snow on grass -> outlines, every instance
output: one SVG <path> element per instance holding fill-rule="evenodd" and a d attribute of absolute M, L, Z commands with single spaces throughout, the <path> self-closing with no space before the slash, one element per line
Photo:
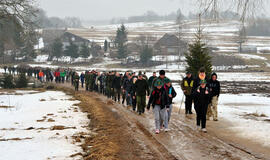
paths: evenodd
<path fill-rule="evenodd" d="M 38 62 L 42 63 L 43 62 L 47 62 L 49 55 L 38 55 L 34 60 L 34 62 Z"/>
<path fill-rule="evenodd" d="M 267 60 L 267 58 L 261 56 L 249 54 L 236 54 L 236 56 L 238 56 L 244 59 L 248 59 L 248 60 L 252 59 L 261 60 Z"/>
<path fill-rule="evenodd" d="M 82 150 L 79 143 L 74 143 L 72 136 L 80 132 L 87 132 L 87 130 L 81 126 L 86 126 L 88 123 L 87 115 L 79 111 L 78 107 L 72 106 L 80 102 L 69 100 L 71 97 L 62 92 L 56 91 L 50 91 L 39 93 L 30 93 L 30 91 L 16 91 L 21 94 L 0 95 L 0 106 L 11 106 L 11 108 L 0 108 L 0 114 L 1 118 L 0 125 L 0 140 L 0 149 L 1 159 L 10 159 L 14 160 L 19 159 L 33 159 L 37 160 L 46 159 L 81 159 L 82 157 L 71 158 L 70 155 L 83 151 Z M 58 130 L 52 130 L 52 126 L 59 126 L 72 127 L 68 129 Z M 53 122 L 47 122 L 50 118 Z"/>
<path fill-rule="evenodd" d="M 161 56 L 163 55 L 157 55 L 159 56 L 154 56 L 152 57 L 152 61 L 164 61 L 162 62 L 171 61 L 178 61 L 179 60 L 179 56 L 177 55 L 171 55 L 165 56 L 167 55 Z M 185 58 L 184 56 L 180 56 L 180 60 L 182 61 L 186 59 Z"/>
<path fill-rule="evenodd" d="M 246 94 L 236 95 L 226 94 L 220 96 L 219 101 L 219 117 L 223 118 L 230 121 L 234 125 L 228 127 L 233 131 L 237 131 L 238 135 L 244 138 L 247 138 L 253 141 L 261 143 L 262 145 L 270 147 L 270 139 L 265 137 L 269 137 L 270 123 L 265 120 L 270 118 L 270 102 L 268 97 L 264 97 L 264 95 L 257 94 L 257 95 Z M 251 115 L 259 115 L 258 117 Z M 265 115 L 261 117 L 261 115 Z"/>

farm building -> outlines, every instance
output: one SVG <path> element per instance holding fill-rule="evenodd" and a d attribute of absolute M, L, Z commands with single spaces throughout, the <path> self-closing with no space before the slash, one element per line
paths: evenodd
<path fill-rule="evenodd" d="M 172 34 L 170 34 L 166 33 L 165 35 L 154 44 L 154 51 L 155 55 L 179 55 L 179 50 L 181 55 L 182 54 L 187 50 L 187 43 L 179 39 L 176 35 Z M 180 46 L 182 47 L 179 47 Z"/>

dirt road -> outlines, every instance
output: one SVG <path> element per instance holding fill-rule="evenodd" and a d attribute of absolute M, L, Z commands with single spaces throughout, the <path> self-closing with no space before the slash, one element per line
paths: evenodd
<path fill-rule="evenodd" d="M 141 159 L 145 160 L 149 159 L 158 160 L 172 160 L 176 159 L 183 160 L 198 160 L 219 160 L 226 159 L 231 160 L 264 159 L 268 159 L 266 155 L 257 154 L 240 146 L 214 135 L 211 131 L 207 134 L 196 131 L 194 123 L 193 117 L 187 118 L 184 116 L 173 112 L 170 124 L 171 130 L 166 133 L 163 131 L 158 135 L 154 134 L 154 118 L 151 110 L 140 116 L 121 104 L 115 103 L 103 96 L 96 93 L 88 92 L 81 90 L 75 93 L 71 87 L 67 84 L 57 88 L 73 95 L 77 99 L 81 101 L 80 106 L 83 111 L 88 113 L 88 117 L 90 120 L 91 136 L 85 140 L 85 144 L 81 146 L 87 154 L 83 154 L 85 159 L 118 160 L 137 160 Z"/>

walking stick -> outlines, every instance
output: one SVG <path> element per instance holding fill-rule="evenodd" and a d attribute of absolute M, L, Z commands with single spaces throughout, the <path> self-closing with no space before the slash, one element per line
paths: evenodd
<path fill-rule="evenodd" d="M 179 115 L 181 110 L 181 109 L 184 98 L 185 94 L 184 96 L 183 94 L 182 99 L 178 113 Z"/>

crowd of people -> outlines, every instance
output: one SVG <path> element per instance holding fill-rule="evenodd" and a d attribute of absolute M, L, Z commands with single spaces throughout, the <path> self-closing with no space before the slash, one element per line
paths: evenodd
<path fill-rule="evenodd" d="M 71 82 L 77 92 L 80 87 L 91 92 L 97 92 L 106 96 L 116 102 L 121 103 L 125 106 L 131 106 L 132 110 L 140 115 L 145 113 L 145 109 L 149 110 L 152 107 L 155 119 L 155 133 L 158 135 L 163 128 L 165 132 L 169 132 L 169 124 L 173 107 L 173 101 L 177 94 L 170 79 L 164 75 L 167 73 L 163 70 L 159 70 L 159 76 L 157 77 L 154 71 L 152 76 L 148 78 L 145 73 L 139 72 L 137 74 L 134 72 L 128 71 L 123 74 L 114 71 L 104 72 L 100 72 L 95 70 L 82 72 L 80 73 L 70 69 L 51 69 L 47 68 L 45 69 L 38 67 L 33 68 L 31 67 L 8 67 L 4 67 L 5 72 L 12 74 L 19 73 L 24 73 L 30 77 L 35 77 L 41 82 L 51 82 L 60 83 Z M 192 75 L 191 72 L 186 72 L 186 76 L 181 83 L 181 87 L 185 97 L 185 114 L 187 115 L 192 114 L 192 105 L 194 102 L 194 108 L 196 112 L 196 121 L 197 129 L 207 133 L 206 126 L 206 120 L 208 120 L 212 117 L 214 121 L 218 121 L 217 106 L 220 93 L 220 84 L 217 78 L 217 74 L 213 72 L 209 80 L 206 76 L 205 68 L 201 68 L 198 72 L 198 75 Z"/>

